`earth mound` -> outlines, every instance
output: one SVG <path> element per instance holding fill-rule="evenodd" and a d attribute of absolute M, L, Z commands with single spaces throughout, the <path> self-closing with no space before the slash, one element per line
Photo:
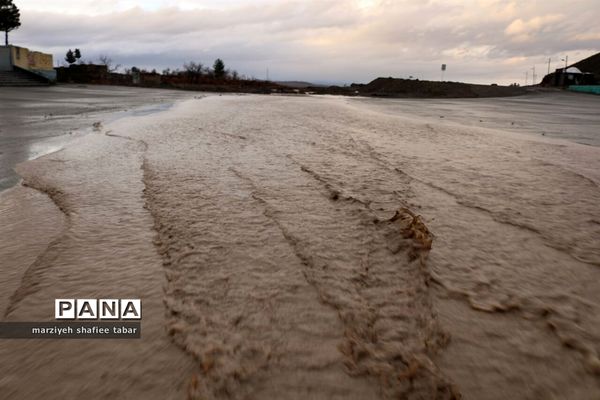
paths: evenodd
<path fill-rule="evenodd" d="M 467 98 L 490 97 L 500 97 L 520 95 L 525 93 L 524 89 L 517 86 L 482 85 L 454 82 L 449 82 L 429 81 L 405 79 L 399 79 L 391 78 L 378 78 L 367 84 L 353 84 L 349 87 L 340 87 L 334 86 L 326 88 L 311 88 L 315 93 L 330 94 L 341 94 L 380 97 L 413 98 Z"/>

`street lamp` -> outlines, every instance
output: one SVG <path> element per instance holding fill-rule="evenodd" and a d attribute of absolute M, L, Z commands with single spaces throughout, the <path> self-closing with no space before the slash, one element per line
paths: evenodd
<path fill-rule="evenodd" d="M 565 66 L 564 70 L 565 74 L 568 66 L 568 55 L 563 59 L 561 59 L 561 61 L 565 61 Z"/>

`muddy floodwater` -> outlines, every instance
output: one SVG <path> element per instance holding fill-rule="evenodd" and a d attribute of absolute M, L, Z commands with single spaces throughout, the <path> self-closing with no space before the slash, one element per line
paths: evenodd
<path fill-rule="evenodd" d="M 0 317 L 5 321 L 53 321 L 55 298 L 141 298 L 143 303 L 142 340 L 4 340 L 0 342 L 0 397 L 8 399 L 476 399 L 600 399 L 600 100 L 592 96 L 549 93 L 510 99 L 428 101 L 299 96 L 212 95 L 181 101 L 163 112 L 120 118 L 70 142 L 63 150 L 17 165 L 24 184 L 0 193 Z"/>

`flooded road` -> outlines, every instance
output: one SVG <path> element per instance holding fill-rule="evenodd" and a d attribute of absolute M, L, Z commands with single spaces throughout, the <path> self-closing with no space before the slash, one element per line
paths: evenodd
<path fill-rule="evenodd" d="M 600 149 L 499 127 L 466 123 L 465 104 L 454 100 L 440 119 L 434 102 L 425 117 L 409 110 L 421 102 L 315 97 L 243 96 L 210 96 L 181 103 L 165 113 L 120 119 L 54 153 L 17 167 L 27 186 L 1 194 L 0 220 L 13 216 L 12 224 L 0 224 L 2 274 L 4 320 L 47 320 L 53 313 L 54 298 L 142 298 L 144 304 L 143 339 L 135 342 L 83 341 L 76 347 L 63 342 L 0 341 L 0 390 L 10 398 L 86 398 L 299 399 L 367 398 L 446 399 L 596 399 L 600 394 Z M 502 119 L 492 100 L 481 100 L 487 118 Z M 27 245 L 15 235 L 36 229 L 41 233 Z M 29 191 L 50 196 L 18 205 Z M 13 218 L 26 207 L 36 219 Z M 532 97 L 532 102 L 556 101 L 551 95 Z M 541 130 L 553 120 L 530 119 Z"/>
<path fill-rule="evenodd" d="M 598 129 L 600 125 L 600 96 L 587 96 L 555 89 L 531 89 L 529 95 L 521 96 L 480 99 L 403 99 L 389 100 L 366 99 L 362 102 L 364 106 L 384 110 L 390 113 L 401 112 L 405 115 L 418 118 L 422 121 L 427 120 L 437 123 L 442 119 L 449 124 L 522 133 L 537 137 L 541 136 L 564 139 L 584 145 L 600 146 L 600 133 Z"/>
<path fill-rule="evenodd" d="M 116 119 L 164 109 L 178 100 L 193 97 L 188 93 L 179 91 L 94 85 L 62 85 L 58 86 L 22 88 L 23 87 L 0 87 L 0 191 L 15 185 L 20 179 L 13 169 L 19 163 L 59 150 L 74 139 L 93 131 L 95 126 L 108 123 Z"/>

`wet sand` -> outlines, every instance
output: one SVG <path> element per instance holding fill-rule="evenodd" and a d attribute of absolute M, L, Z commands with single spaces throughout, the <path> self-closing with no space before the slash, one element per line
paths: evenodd
<path fill-rule="evenodd" d="M 546 93 L 497 105 L 499 100 L 444 101 L 372 100 L 328 97 L 210 96 L 181 103 L 165 113 L 120 119 L 54 153 L 20 165 L 17 170 L 28 187 L 16 187 L 0 195 L 0 249 L 3 320 L 50 320 L 55 298 L 142 298 L 144 306 L 143 339 L 131 342 L 99 341 L 0 341 L 0 391 L 8 398 L 142 398 L 253 399 L 275 398 L 540 399 L 596 399 L 600 394 L 600 148 L 540 135 L 562 120 L 560 115 L 546 115 L 544 104 L 582 103 L 571 112 L 585 132 L 597 115 L 583 111 L 599 103 L 595 97 L 564 98 Z M 527 107 L 534 117 L 519 116 L 527 129 L 503 126 L 504 115 Z"/>

